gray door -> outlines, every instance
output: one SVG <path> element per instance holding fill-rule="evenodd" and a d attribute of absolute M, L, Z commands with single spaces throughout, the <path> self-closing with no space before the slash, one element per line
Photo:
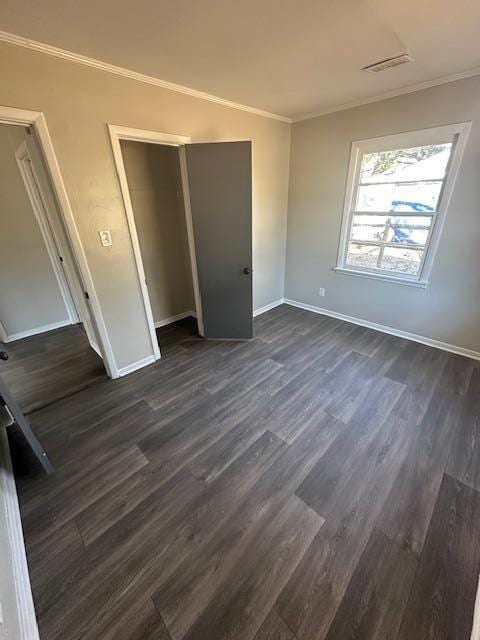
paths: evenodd
<path fill-rule="evenodd" d="M 0 429 L 6 428 L 15 422 L 22 433 L 30 447 L 47 474 L 53 473 L 54 469 L 40 443 L 32 430 L 30 423 L 21 410 L 6 384 L 0 376 Z M 5 351 L 0 351 L 0 361 L 8 360 L 8 355 Z"/>
<path fill-rule="evenodd" d="M 186 145 L 186 154 L 193 228 L 199 285 L 203 316 L 204 334 L 205 338 L 244 339 L 253 338 L 252 301 L 252 182 L 251 142 L 236 142 L 198 144 Z"/>

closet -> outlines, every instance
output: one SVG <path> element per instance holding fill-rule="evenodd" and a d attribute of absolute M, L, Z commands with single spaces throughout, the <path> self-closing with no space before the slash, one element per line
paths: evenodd
<path fill-rule="evenodd" d="M 195 306 L 192 277 L 192 271 L 190 263 L 178 147 L 125 140 L 120 141 L 121 148 L 145 275 L 155 329 L 190 316 L 195 316 Z"/>

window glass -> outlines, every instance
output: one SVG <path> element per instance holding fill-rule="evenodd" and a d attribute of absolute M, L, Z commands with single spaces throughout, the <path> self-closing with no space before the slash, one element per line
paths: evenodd
<path fill-rule="evenodd" d="M 428 247 L 432 229 L 442 196 L 454 139 L 452 135 L 452 141 L 420 146 L 411 146 L 361 153 L 361 143 L 357 146 L 361 159 L 360 170 L 349 179 L 358 179 L 356 184 L 350 183 L 352 205 L 349 213 L 344 264 L 357 270 L 372 272 L 383 272 L 411 279 L 419 278 L 424 254 Z M 406 134 L 405 139 L 410 141 L 415 134 Z M 368 141 L 369 150 L 376 141 Z M 382 138 L 378 146 L 386 144 Z"/>
<path fill-rule="evenodd" d="M 380 268 L 390 271 L 412 275 L 417 275 L 420 267 L 423 251 L 402 247 L 392 247 L 388 246 L 384 248 L 383 256 L 380 264 Z"/>
<path fill-rule="evenodd" d="M 395 182 L 402 181 L 444 179 L 451 150 L 452 143 L 421 146 L 411 148 L 369 153 L 363 155 L 360 176 L 360 183 L 371 182 L 377 183 L 391 181 Z"/>
<path fill-rule="evenodd" d="M 364 215 L 354 214 L 351 233 L 351 240 L 366 241 L 384 241 L 390 243 L 396 243 L 412 245 L 425 245 L 432 220 L 430 217 L 412 216 L 392 216 Z"/>
<path fill-rule="evenodd" d="M 431 181 L 427 182 L 365 185 L 360 185 L 358 190 L 356 211 L 389 212 L 398 211 L 423 213 L 424 212 L 432 213 L 436 211 L 443 181 Z"/>
<path fill-rule="evenodd" d="M 350 243 L 347 258 L 347 264 L 348 264 L 354 267 L 362 267 L 372 269 L 376 267 L 380 253 L 380 246 L 375 246 Z"/>

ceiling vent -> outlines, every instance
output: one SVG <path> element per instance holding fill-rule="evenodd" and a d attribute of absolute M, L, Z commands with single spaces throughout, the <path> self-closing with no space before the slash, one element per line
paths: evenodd
<path fill-rule="evenodd" d="M 409 62 L 413 62 L 415 60 L 408 54 L 406 53 L 401 55 L 380 61 L 370 65 L 363 67 L 362 70 L 373 72 L 379 72 L 389 68 L 398 66 Z"/>

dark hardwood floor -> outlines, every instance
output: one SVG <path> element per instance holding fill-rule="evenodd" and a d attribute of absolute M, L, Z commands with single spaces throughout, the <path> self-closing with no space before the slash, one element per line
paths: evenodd
<path fill-rule="evenodd" d="M 480 362 L 283 305 L 255 319 L 256 338 L 249 342 L 208 342 L 197 338 L 188 322 L 159 331 L 162 361 L 119 380 L 102 382 L 33 413 L 30 418 L 57 470 L 49 479 L 31 467 L 18 473 L 17 479 L 34 596 L 42 640 L 467 640 L 470 636 L 480 561 Z M 13 443 L 14 459 L 22 458 L 24 450 Z"/>
<path fill-rule="evenodd" d="M 0 361 L 0 374 L 9 387 L 24 413 L 29 413 L 107 378 L 102 360 L 89 345 L 87 337 L 80 325 L 71 325 L 65 327 L 5 344 L 0 342 L 0 348 L 9 354 L 9 361 Z"/>

